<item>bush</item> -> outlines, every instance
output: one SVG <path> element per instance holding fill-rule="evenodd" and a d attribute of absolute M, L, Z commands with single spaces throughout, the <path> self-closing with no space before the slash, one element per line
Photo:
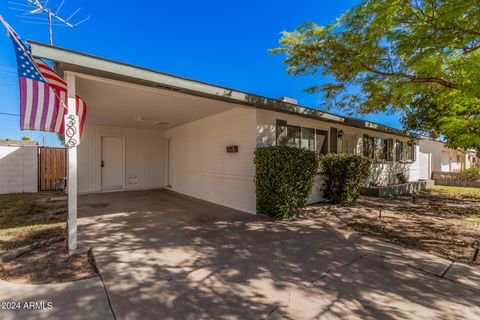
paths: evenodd
<path fill-rule="evenodd" d="M 318 159 L 312 151 L 290 147 L 282 146 L 275 146 L 271 147 L 261 147 L 256 149 L 255 154 L 256 176 L 256 186 L 257 208 L 258 211 L 278 219 L 282 219 L 289 218 L 296 215 L 301 212 L 304 207 L 312 189 L 318 169 Z"/>
<path fill-rule="evenodd" d="M 463 168 L 462 172 L 470 175 L 480 175 L 480 168 L 478 167 L 470 167 L 472 168 L 464 169 Z"/>
<path fill-rule="evenodd" d="M 371 161 L 365 156 L 340 153 L 338 154 L 329 154 L 321 157 L 321 166 L 325 188 L 324 193 L 325 198 L 336 204 L 350 205 L 357 199 L 371 172 Z"/>

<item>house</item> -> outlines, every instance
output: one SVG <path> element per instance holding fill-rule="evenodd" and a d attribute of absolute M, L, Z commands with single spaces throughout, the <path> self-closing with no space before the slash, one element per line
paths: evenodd
<path fill-rule="evenodd" d="M 422 177 L 418 142 L 416 137 L 402 131 L 379 124 L 338 115 L 297 105 L 295 101 L 287 99 L 271 99 L 232 89 L 180 77 L 31 41 L 33 55 L 52 61 L 58 73 L 64 76 L 69 86 L 69 94 L 78 94 L 87 102 L 88 110 L 84 134 L 78 149 L 78 193 L 87 193 L 155 188 L 165 188 L 194 197 L 251 213 L 256 213 L 254 151 L 257 146 L 286 145 L 309 149 L 319 154 L 330 152 L 343 152 L 366 155 L 375 161 L 375 169 L 369 183 L 375 185 L 394 183 L 401 177 L 414 182 Z M 321 197 L 318 182 L 309 201 L 318 201 Z"/>
<path fill-rule="evenodd" d="M 424 174 L 429 179 L 434 171 L 439 172 L 458 172 L 465 169 L 478 166 L 477 150 L 464 150 L 449 148 L 442 142 L 425 137 L 419 140 L 420 154 L 424 157 L 429 158 L 428 163 L 428 167 Z"/>

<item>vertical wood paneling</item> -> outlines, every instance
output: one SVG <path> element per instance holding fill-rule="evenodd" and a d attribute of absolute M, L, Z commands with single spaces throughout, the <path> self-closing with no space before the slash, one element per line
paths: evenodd
<path fill-rule="evenodd" d="M 101 157 L 101 136 L 112 136 L 123 137 L 125 145 L 124 152 L 124 167 L 125 189 L 159 188 L 164 186 L 164 144 L 163 131 L 128 128 L 91 125 L 86 125 L 84 134 L 80 145 L 78 154 L 79 174 L 79 192 L 96 192 L 101 191 L 101 169 L 100 165 Z"/>
<path fill-rule="evenodd" d="M 66 177 L 66 150 L 63 148 L 49 148 L 41 147 L 39 153 L 39 161 L 40 165 L 39 170 L 39 183 L 41 191 L 55 190 L 55 183 L 57 179 Z"/>

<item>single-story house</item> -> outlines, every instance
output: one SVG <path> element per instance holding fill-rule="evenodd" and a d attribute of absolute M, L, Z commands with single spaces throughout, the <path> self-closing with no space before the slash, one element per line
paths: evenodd
<path fill-rule="evenodd" d="M 65 76 L 70 89 L 82 97 L 88 107 L 85 129 L 78 151 L 78 193 L 87 193 L 155 188 L 165 188 L 197 198 L 252 213 L 256 212 L 254 152 L 257 147 L 276 145 L 286 145 L 309 149 L 319 154 L 331 152 L 345 152 L 365 155 L 375 160 L 375 169 L 369 183 L 376 186 L 398 181 L 400 173 L 411 182 L 428 176 L 422 173 L 425 159 L 420 156 L 417 138 L 411 134 L 379 124 L 337 115 L 327 112 L 298 105 L 295 101 L 287 99 L 273 99 L 211 84 L 184 78 L 36 42 L 30 42 L 35 56 L 51 60 L 58 73 Z M 321 196 L 318 183 L 312 192 L 310 202 L 318 201 Z"/>
<path fill-rule="evenodd" d="M 420 153 L 426 158 L 429 158 L 428 173 L 428 177 L 429 179 L 434 171 L 441 172 L 458 172 L 478 165 L 477 150 L 465 150 L 449 148 L 442 142 L 425 137 L 419 140 Z"/>

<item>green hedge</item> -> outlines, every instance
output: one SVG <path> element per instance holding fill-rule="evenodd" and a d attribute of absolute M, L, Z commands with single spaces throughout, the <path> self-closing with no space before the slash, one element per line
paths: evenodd
<path fill-rule="evenodd" d="M 321 157 L 321 169 L 325 186 L 324 193 L 324 197 L 334 203 L 339 204 L 350 205 L 357 199 L 371 172 L 371 161 L 366 157 L 359 155 L 355 155 L 343 153 L 337 154 L 329 154 Z"/>
<path fill-rule="evenodd" d="M 256 149 L 255 154 L 257 210 L 261 213 L 280 219 L 290 218 L 300 213 L 305 206 L 314 183 L 318 168 L 318 159 L 313 151 L 284 146 L 274 146 L 272 147 L 261 147 Z"/>

